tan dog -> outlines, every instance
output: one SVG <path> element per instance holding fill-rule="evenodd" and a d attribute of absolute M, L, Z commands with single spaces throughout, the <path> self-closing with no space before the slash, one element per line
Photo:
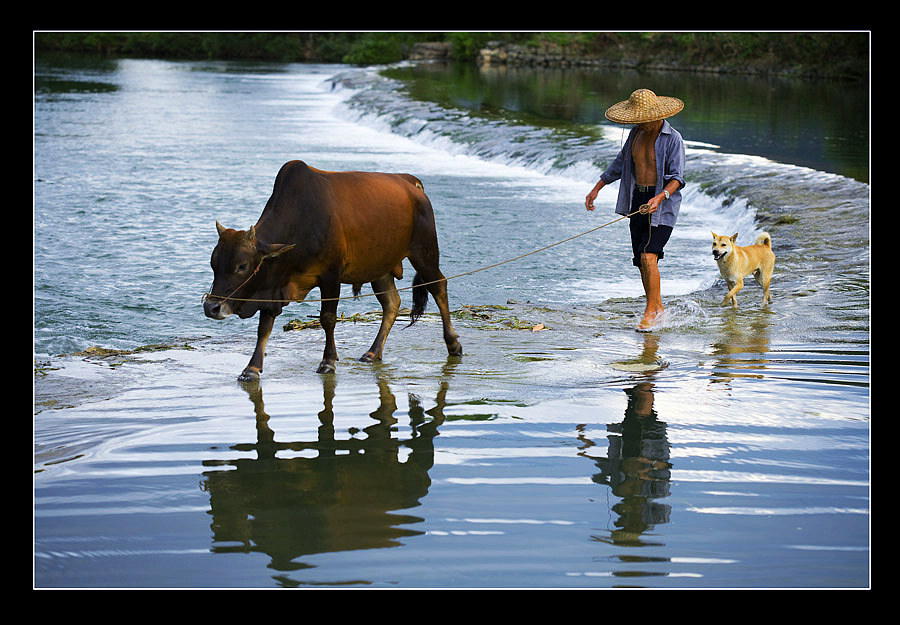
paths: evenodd
<path fill-rule="evenodd" d="M 727 305 L 730 300 L 733 307 L 737 307 L 736 295 L 743 287 L 743 278 L 752 272 L 757 282 L 762 286 L 764 293 L 762 305 L 765 306 L 771 299 L 769 288 L 775 260 L 775 256 L 771 248 L 771 239 L 768 233 L 761 233 L 757 238 L 754 245 L 743 247 L 735 245 L 737 233 L 730 237 L 718 235 L 712 232 L 713 240 L 712 253 L 714 258 L 717 262 L 720 273 L 730 289 L 722 302 L 723 306 Z"/>

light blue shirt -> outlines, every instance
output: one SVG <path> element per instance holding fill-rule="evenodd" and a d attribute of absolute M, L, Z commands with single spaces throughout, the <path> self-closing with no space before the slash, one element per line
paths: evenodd
<path fill-rule="evenodd" d="M 651 226 L 659 225 L 674 226 L 678 216 L 682 198 L 680 190 L 685 184 L 683 176 L 685 160 L 684 143 L 681 134 L 664 120 L 655 144 L 655 155 L 657 174 L 655 194 L 661 193 L 666 184 L 673 179 L 680 181 L 681 187 L 667 199 L 661 202 L 657 211 L 651 215 Z M 623 215 L 631 213 L 631 200 L 635 182 L 634 177 L 634 166 L 632 156 L 632 145 L 639 129 L 636 125 L 630 132 L 625 144 L 616 158 L 600 177 L 606 185 L 620 179 L 615 213 Z"/>

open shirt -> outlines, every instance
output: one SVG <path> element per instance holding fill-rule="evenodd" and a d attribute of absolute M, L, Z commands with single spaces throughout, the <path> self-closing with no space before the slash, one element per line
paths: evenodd
<path fill-rule="evenodd" d="M 685 158 L 685 151 L 682 135 L 664 120 L 655 144 L 656 178 L 655 194 L 661 193 L 666 184 L 673 179 L 678 180 L 681 186 L 670 198 L 661 202 L 657 211 L 651 215 L 651 226 L 664 225 L 673 227 L 676 222 L 682 199 L 680 190 L 686 185 L 683 177 Z M 632 144 L 639 129 L 636 125 L 630 132 L 625 144 L 616 158 L 600 177 L 606 185 L 620 179 L 619 188 L 615 212 L 624 216 L 631 212 L 631 203 L 634 186 L 634 166 L 632 156 Z"/>

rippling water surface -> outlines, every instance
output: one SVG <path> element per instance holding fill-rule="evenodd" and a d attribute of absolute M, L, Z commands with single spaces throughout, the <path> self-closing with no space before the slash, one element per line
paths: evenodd
<path fill-rule="evenodd" d="M 316 375 L 323 336 L 315 329 L 273 333 L 261 384 L 243 387 L 234 380 L 253 351 L 255 321 L 205 319 L 199 302 L 212 277 L 207 260 L 217 237 L 213 222 L 244 229 L 257 220 L 281 163 L 297 157 L 323 169 L 405 170 L 420 177 L 435 206 L 445 275 L 461 273 L 559 241 L 613 219 L 614 190 L 601 197 L 594 215 L 583 210 L 583 197 L 620 144 L 621 130 L 588 118 L 524 119 L 519 104 L 488 109 L 420 93 L 422 81 L 403 69 L 391 79 L 341 66 L 269 65 L 129 60 L 69 63 L 40 60 L 35 69 L 34 347 L 35 367 L 34 584 L 39 587 L 866 587 L 869 583 L 869 187 L 854 174 L 752 150 L 727 152 L 719 129 L 691 116 L 685 205 L 662 266 L 666 320 L 661 330 L 645 336 L 631 330 L 643 305 L 622 222 L 539 254 L 451 282 L 449 294 L 466 355 L 448 359 L 434 316 L 391 334 L 382 364 L 358 363 L 378 325 L 371 316 L 338 324 L 338 373 Z M 767 229 L 777 256 L 771 308 L 759 309 L 759 287 L 748 284 L 737 312 L 718 305 L 726 290 L 709 255 L 709 231 L 738 232 L 745 243 Z M 341 303 L 346 317 L 378 308 L 371 296 Z M 292 304 L 278 321 L 309 320 L 318 307 Z M 713 96 L 713 86 L 691 92 L 698 109 Z M 71 355 L 95 346 L 119 352 Z"/>

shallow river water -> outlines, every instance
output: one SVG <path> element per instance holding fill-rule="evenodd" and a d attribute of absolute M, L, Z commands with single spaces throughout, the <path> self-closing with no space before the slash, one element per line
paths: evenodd
<path fill-rule="evenodd" d="M 256 320 L 204 318 L 200 299 L 213 278 L 208 259 L 217 238 L 214 223 L 245 229 L 257 221 L 281 163 L 297 157 L 320 169 L 404 171 L 420 177 L 435 207 L 444 273 L 450 276 L 512 258 L 611 221 L 615 190 L 604 190 L 592 215 L 582 207 L 585 195 L 621 144 L 622 129 L 585 114 L 538 115 L 521 96 L 496 104 L 497 75 L 451 77 L 402 66 L 388 77 L 344 66 L 38 58 L 35 65 L 34 184 L 34 578 L 35 587 L 577 588 L 866 587 L 870 584 L 869 187 L 854 156 L 808 159 L 810 148 L 762 150 L 746 141 L 730 143 L 720 126 L 687 111 L 709 108 L 730 92 L 717 83 L 694 87 L 684 113 L 689 172 L 682 213 L 661 265 L 666 320 L 657 333 L 633 331 L 643 300 L 623 221 L 512 263 L 449 282 L 449 294 L 465 355 L 448 359 L 434 314 L 409 328 L 399 319 L 380 364 L 359 363 L 378 326 L 373 297 L 341 302 L 336 374 L 315 374 L 323 345 L 320 329 L 280 331 L 289 320 L 311 321 L 318 304 L 291 304 L 277 321 L 260 384 L 242 385 L 235 380 L 253 350 Z M 777 258 L 771 307 L 760 309 L 761 289 L 748 281 L 738 310 L 718 306 L 726 290 L 709 252 L 712 231 L 738 235 L 743 245 L 764 229 L 771 234 Z M 662 77 L 619 77 L 621 96 L 602 93 L 604 105 Z M 758 106 L 800 98 L 797 85 L 768 84 L 777 97 Z M 731 78 L 736 97 L 746 102 L 743 79 Z M 452 97 L 425 89 L 435 79 Z M 795 130 L 785 119 L 773 140 Z M 746 112 L 735 135 L 750 134 Z M 676 95 L 667 81 L 656 92 Z M 858 129 L 844 143 L 859 145 Z"/>

